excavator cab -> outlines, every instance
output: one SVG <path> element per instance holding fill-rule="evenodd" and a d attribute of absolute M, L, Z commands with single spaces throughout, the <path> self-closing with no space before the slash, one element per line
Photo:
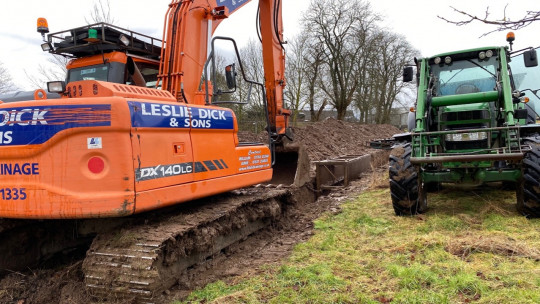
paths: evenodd
<path fill-rule="evenodd" d="M 156 44 L 161 44 L 161 40 L 112 25 L 105 23 L 99 23 L 49 34 L 47 39 L 42 45 L 42 49 L 52 54 L 74 58 L 66 64 L 67 73 L 65 83 L 66 85 L 72 82 L 84 80 L 93 80 L 155 88 L 159 69 L 159 56 L 162 48 Z M 43 32 L 43 28 L 38 21 L 38 32 Z M 62 86 L 55 86 L 61 90 Z"/>
<path fill-rule="evenodd" d="M 106 54 L 74 59 L 67 64 L 67 71 L 66 84 L 76 81 L 89 80 L 105 81 L 115 83 L 119 83 L 144 87 L 155 88 L 159 66 L 159 62 L 149 59 L 138 57 L 120 52 L 114 51 Z"/>

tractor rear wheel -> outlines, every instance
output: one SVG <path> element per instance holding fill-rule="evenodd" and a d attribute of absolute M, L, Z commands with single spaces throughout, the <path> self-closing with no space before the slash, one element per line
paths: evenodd
<path fill-rule="evenodd" d="M 389 158 L 390 165 L 389 170 L 390 189 L 393 207 L 396 215 L 400 216 L 405 215 L 413 215 L 425 212 L 427 208 L 426 192 L 420 177 L 415 166 L 411 164 L 410 159 L 412 151 L 410 143 L 396 146 L 392 151 Z"/>
<path fill-rule="evenodd" d="M 531 147 L 531 151 L 527 152 L 523 161 L 523 176 L 522 185 L 518 186 L 517 195 L 517 208 L 520 213 L 529 218 L 536 218 L 540 217 L 540 136 L 536 136 L 525 140 L 525 144 L 529 144 Z"/>

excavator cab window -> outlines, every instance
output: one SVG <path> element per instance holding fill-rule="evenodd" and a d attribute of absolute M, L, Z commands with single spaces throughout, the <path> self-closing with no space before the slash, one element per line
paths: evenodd
<path fill-rule="evenodd" d="M 133 85 L 138 85 L 134 78 L 133 74 L 129 72 L 129 68 L 127 64 L 112 61 L 103 64 L 93 65 L 74 68 L 68 70 L 67 83 L 84 80 L 94 80 Z M 144 80 L 144 86 L 150 88 L 155 88 L 157 81 L 157 77 L 159 65 L 155 63 L 138 61 L 134 61 L 134 63 L 137 67 L 140 74 Z"/>
<path fill-rule="evenodd" d="M 157 64 L 147 62 L 135 61 L 134 62 L 145 81 L 145 86 L 149 88 L 156 88 L 157 77 L 159 70 L 159 65 Z M 132 74 L 131 76 L 129 72 L 125 74 L 127 78 L 125 84 L 131 85 L 135 85 L 135 83 Z"/>
<path fill-rule="evenodd" d="M 102 65 L 97 65 L 85 67 L 77 68 L 69 71 L 68 83 L 69 82 L 84 80 L 95 80 L 108 81 L 108 65 L 104 64 Z"/>
<path fill-rule="evenodd" d="M 84 80 L 92 80 L 105 81 L 117 83 L 123 83 L 125 70 L 125 64 L 117 62 L 109 62 L 107 63 L 81 67 L 68 70 L 67 83 Z"/>

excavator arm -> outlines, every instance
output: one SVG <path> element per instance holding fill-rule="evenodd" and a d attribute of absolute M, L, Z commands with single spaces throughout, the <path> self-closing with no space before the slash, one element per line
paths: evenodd
<path fill-rule="evenodd" d="M 267 103 L 270 126 L 270 131 L 279 136 L 285 135 L 292 139 L 292 134 L 288 125 L 290 111 L 284 108 L 283 91 L 286 84 L 285 75 L 285 52 L 283 46 L 283 34 L 282 13 L 281 0 L 259 0 L 260 22 L 260 26 L 262 43 L 265 81 Z"/>
<path fill-rule="evenodd" d="M 162 88 L 169 91 L 180 102 L 204 105 L 209 98 L 205 94 L 212 94 L 212 89 L 200 88 L 200 82 L 206 62 L 211 51 L 211 43 L 212 35 L 221 22 L 251 0 L 192 0 L 173 0 L 167 12 L 164 29 L 164 39 L 159 76 Z M 283 46 L 283 29 L 281 0 L 259 0 L 259 20 L 263 54 L 267 112 L 269 125 L 268 130 L 273 139 L 277 141 L 284 135 L 292 139 L 292 134 L 288 124 L 290 111 L 284 108 L 283 91 L 286 84 L 285 75 L 285 54 Z"/>

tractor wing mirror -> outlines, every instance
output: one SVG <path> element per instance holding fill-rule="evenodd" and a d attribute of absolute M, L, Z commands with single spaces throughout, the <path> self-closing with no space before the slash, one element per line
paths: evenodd
<path fill-rule="evenodd" d="M 226 78 L 227 86 L 229 89 L 235 89 L 236 87 L 236 76 L 235 65 L 234 63 L 225 67 L 225 74 Z"/>
<path fill-rule="evenodd" d="M 538 66 L 538 62 L 536 50 L 534 49 L 532 49 L 523 53 L 524 63 L 525 67 L 534 67 Z"/>
<path fill-rule="evenodd" d="M 409 82 L 413 80 L 413 75 L 414 71 L 412 66 L 408 66 L 403 69 L 403 82 Z"/>

